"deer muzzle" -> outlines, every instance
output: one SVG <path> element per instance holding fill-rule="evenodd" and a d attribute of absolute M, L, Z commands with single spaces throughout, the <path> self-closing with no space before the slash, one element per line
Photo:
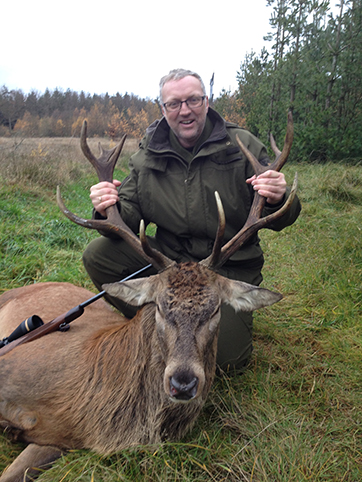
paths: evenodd
<path fill-rule="evenodd" d="M 188 401 L 196 397 L 199 381 L 197 377 L 195 376 L 190 379 L 190 377 L 176 376 L 170 377 L 170 383 L 169 388 L 170 392 L 170 396 L 174 399 L 178 401 Z"/>
<path fill-rule="evenodd" d="M 172 364 L 167 366 L 164 375 L 164 390 L 173 402 L 188 402 L 200 396 L 203 390 L 205 383 L 205 373 L 202 367 L 195 363 L 191 363 L 190 365 L 180 364 Z"/>

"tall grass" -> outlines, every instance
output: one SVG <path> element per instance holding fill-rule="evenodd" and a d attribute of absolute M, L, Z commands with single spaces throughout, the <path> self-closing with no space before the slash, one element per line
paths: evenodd
<path fill-rule="evenodd" d="M 299 195 L 304 209 L 296 224 L 277 234 L 267 230 L 260 234 L 265 252 L 264 286 L 281 291 L 285 298 L 276 305 L 255 313 L 254 352 L 250 366 L 241 377 L 225 373 L 218 376 L 202 414 L 192 432 L 178 443 L 166 443 L 156 447 L 137 447 L 106 457 L 84 451 L 70 452 L 40 477 L 40 481 L 218 481 L 279 482 L 360 481 L 362 477 L 362 296 L 361 284 L 362 264 L 361 232 L 362 220 L 362 166 L 336 164 L 300 164 L 286 166 L 284 170 L 289 181 L 298 169 L 300 182 Z M 57 145 L 51 140 L 49 145 L 22 146 L 0 151 L 1 192 L 0 201 L 0 291 L 30 283 L 49 280 L 68 281 L 93 289 L 81 265 L 81 252 L 95 234 L 72 224 L 59 212 L 55 202 L 55 184 L 61 183 L 63 194 L 71 209 L 82 215 L 90 214 L 88 188 L 96 179 L 84 160 L 78 159 L 70 139 Z M 4 436 L 0 438 L 0 471 L 22 450 L 20 446 L 10 444 Z M 123 158 L 117 177 L 125 176 L 127 158 Z M 18 166 L 16 178 L 11 172 L 11 162 Z M 27 158 L 35 167 L 28 173 Z M 25 149 L 18 158 L 17 152 L 20 147 Z M 45 164 L 42 152 L 48 152 Z"/>

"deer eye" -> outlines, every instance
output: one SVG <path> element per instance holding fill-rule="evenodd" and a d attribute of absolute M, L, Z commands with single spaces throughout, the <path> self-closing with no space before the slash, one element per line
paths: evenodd
<path fill-rule="evenodd" d="M 165 320 L 164 315 L 161 309 L 156 304 L 156 310 L 155 317 L 157 329 L 162 331 L 163 333 L 165 329 Z"/>
<path fill-rule="evenodd" d="M 217 308 L 217 309 L 211 317 L 209 323 L 209 330 L 210 332 L 214 332 L 218 326 L 220 319 L 220 307 Z"/>

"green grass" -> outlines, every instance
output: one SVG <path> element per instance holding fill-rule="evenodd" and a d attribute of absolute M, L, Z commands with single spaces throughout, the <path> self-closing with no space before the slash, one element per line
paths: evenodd
<path fill-rule="evenodd" d="M 299 196 L 304 208 L 296 224 L 277 234 L 267 230 L 260 234 L 265 252 L 264 286 L 282 292 L 285 297 L 280 303 L 255 313 L 254 352 L 251 364 L 242 376 L 223 374 L 217 378 L 201 416 L 190 434 L 178 443 L 166 443 L 156 447 L 137 447 L 106 457 L 84 451 L 70 452 L 39 478 L 42 482 L 51 481 L 166 481 L 331 482 L 362 481 L 362 257 L 361 238 L 362 216 L 362 177 L 361 166 L 337 164 L 303 164 L 287 165 L 284 170 L 290 182 L 297 169 L 299 176 Z M 0 292 L 24 284 L 48 280 L 67 281 L 93 289 L 82 266 L 81 254 L 88 241 L 97 234 L 74 225 L 59 212 L 55 200 L 55 184 L 22 177 L 20 173 L 16 181 L 5 177 L 1 180 L 0 214 Z M 91 214 L 87 188 L 95 181 L 94 174 L 84 166 L 77 164 L 77 179 L 60 178 L 64 197 L 72 210 L 83 216 Z M 0 471 L 21 451 L 21 446 L 10 444 L 4 436 L 0 436 Z M 48 163 L 59 166 L 62 162 L 50 159 Z M 125 176 L 123 167 L 116 177 Z"/>

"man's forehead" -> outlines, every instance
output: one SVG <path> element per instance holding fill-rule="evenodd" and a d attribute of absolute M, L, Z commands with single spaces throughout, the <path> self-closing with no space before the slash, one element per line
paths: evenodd
<path fill-rule="evenodd" d="M 176 80 L 171 80 L 165 83 L 162 89 L 163 101 L 165 96 L 169 97 L 182 95 L 186 93 L 187 94 L 199 93 L 202 95 L 203 93 L 200 81 L 196 78 L 192 76 L 187 76 L 183 78 Z"/>

